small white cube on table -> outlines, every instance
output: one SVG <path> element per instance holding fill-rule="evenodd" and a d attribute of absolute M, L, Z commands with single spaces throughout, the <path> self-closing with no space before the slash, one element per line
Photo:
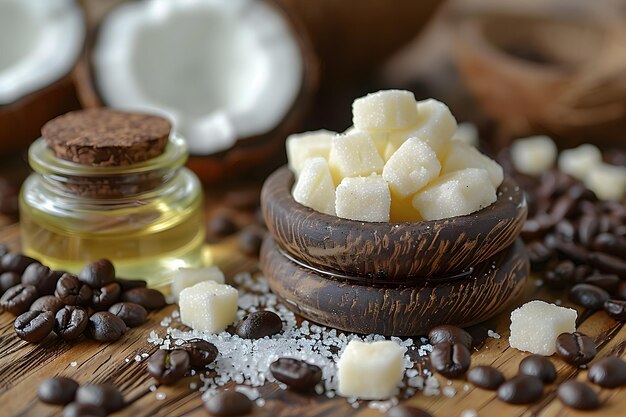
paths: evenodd
<path fill-rule="evenodd" d="M 237 318 L 238 298 L 238 291 L 230 285 L 223 284 L 219 284 L 213 281 L 204 281 L 181 291 L 179 299 L 180 314 L 181 322 L 195 330 L 204 332 L 217 333 L 222 331 L 235 322 Z"/>

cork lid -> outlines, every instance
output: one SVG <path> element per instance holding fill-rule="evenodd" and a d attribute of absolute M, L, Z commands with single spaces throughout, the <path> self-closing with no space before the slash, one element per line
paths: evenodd
<path fill-rule="evenodd" d="M 58 158 L 89 166 L 125 166 L 144 161 L 158 156 L 163 153 L 168 142 L 171 126 L 170 122 L 161 117 L 138 113 L 132 113 L 117 111 L 105 108 L 97 108 L 71 112 L 56 118 L 46 123 L 42 129 L 42 136 L 50 148 Z"/>

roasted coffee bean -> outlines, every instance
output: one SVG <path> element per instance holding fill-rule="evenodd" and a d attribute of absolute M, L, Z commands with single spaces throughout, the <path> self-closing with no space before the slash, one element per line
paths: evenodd
<path fill-rule="evenodd" d="M 249 256 L 258 256 L 260 251 L 261 246 L 265 235 L 265 231 L 261 228 L 257 226 L 248 226 L 240 232 L 238 241 L 240 250 L 245 254 Z"/>
<path fill-rule="evenodd" d="M 182 378 L 183 378 L 190 368 L 190 360 L 189 355 L 185 350 L 179 349 L 177 350 L 159 350 L 151 356 L 147 363 L 147 370 L 149 374 L 162 384 L 167 385 L 173 385 Z"/>
<path fill-rule="evenodd" d="M 121 295 L 121 289 L 119 283 L 111 283 L 101 288 L 93 289 L 91 306 L 95 311 L 107 309 L 112 305 L 118 301 Z"/>
<path fill-rule="evenodd" d="M 247 339 L 259 339 L 267 336 L 271 336 L 281 332 L 283 326 L 281 318 L 276 313 L 269 311 L 258 311 L 249 314 L 243 317 L 236 326 L 235 333 L 242 338 Z"/>
<path fill-rule="evenodd" d="M 0 298 L 0 306 L 5 310 L 15 315 L 19 315 L 27 311 L 32 303 L 38 298 L 38 294 L 36 288 L 30 285 L 19 284 L 8 289 Z"/>
<path fill-rule="evenodd" d="M 63 417 L 106 417 L 109 413 L 103 408 L 98 407 L 91 405 L 85 404 L 81 404 L 74 402 L 64 407 L 63 412 Z"/>
<path fill-rule="evenodd" d="M 127 302 L 121 302 L 115 304 L 110 307 L 108 311 L 123 320 L 125 324 L 129 327 L 136 327 L 142 325 L 146 321 L 147 313 L 145 308 L 138 304 Z"/>
<path fill-rule="evenodd" d="M 600 405 L 599 399 L 597 393 L 588 385 L 582 382 L 574 380 L 564 381 L 558 388 L 557 393 L 558 397 L 563 404 L 572 408 L 582 410 L 596 410 Z"/>
<path fill-rule="evenodd" d="M 113 283 L 115 280 L 115 269 L 111 261 L 104 259 L 100 259 L 84 266 L 84 268 L 79 272 L 78 278 L 84 283 L 88 285 L 92 288 L 101 288 Z"/>
<path fill-rule="evenodd" d="M 58 278 L 49 268 L 39 263 L 32 263 L 25 270 L 21 277 L 21 282 L 26 285 L 32 285 L 36 287 L 40 295 L 49 295 L 53 294 L 55 289 Z"/>
<path fill-rule="evenodd" d="M 520 362 L 519 369 L 520 374 L 533 376 L 537 377 L 543 381 L 543 383 L 548 384 L 553 383 L 556 379 L 557 375 L 555 366 L 549 359 L 540 355 L 534 354 L 525 358 Z"/>
<path fill-rule="evenodd" d="M 568 260 L 563 260 L 557 264 L 554 268 L 546 272 L 544 276 L 544 282 L 549 288 L 556 289 L 561 289 L 566 287 L 570 285 L 574 280 L 574 275 L 576 266 L 572 261 Z"/>
<path fill-rule="evenodd" d="M 166 305 L 165 297 L 162 293 L 154 289 L 144 288 L 135 288 L 122 293 L 121 301 L 138 304 L 149 310 L 154 309 L 160 309 Z"/>
<path fill-rule="evenodd" d="M 574 281 L 575 283 L 579 283 L 584 282 L 584 281 L 587 277 L 593 273 L 593 269 L 590 266 L 586 265 L 577 265 L 574 274 Z"/>
<path fill-rule="evenodd" d="M 615 388 L 626 385 L 626 362 L 617 356 L 608 356 L 601 359 L 590 367 L 588 373 L 588 379 L 592 382 L 604 388 Z"/>
<path fill-rule="evenodd" d="M 589 276 L 585 279 L 585 283 L 598 287 L 606 291 L 611 294 L 616 292 L 620 283 L 620 280 L 618 276 L 614 274 L 601 274 L 597 273 Z"/>
<path fill-rule="evenodd" d="M 2 294 L 10 288 L 15 286 L 21 283 L 21 277 L 18 273 L 12 272 L 5 272 L 0 275 L 0 294 Z"/>
<path fill-rule="evenodd" d="M 595 251 L 601 252 L 621 257 L 626 257 L 626 238 L 622 235 L 618 235 L 610 233 L 603 233 L 596 236 L 593 240 L 591 244 L 591 248 Z"/>
<path fill-rule="evenodd" d="M 37 391 L 37 395 L 40 400 L 46 403 L 61 405 L 65 405 L 73 401 L 80 384 L 72 379 L 64 377 L 54 377 L 45 380 L 40 384 Z"/>
<path fill-rule="evenodd" d="M 211 216 L 208 222 L 207 227 L 207 234 L 211 237 L 225 237 L 235 233 L 238 229 L 237 225 L 233 219 L 233 215 L 228 211 L 219 212 Z"/>
<path fill-rule="evenodd" d="M 580 218 L 578 226 L 578 238 L 581 243 L 586 246 L 589 246 L 598 232 L 599 226 L 599 222 L 596 216 L 591 216 L 587 215 Z"/>
<path fill-rule="evenodd" d="M 310 364 L 301 360 L 290 358 L 281 358 L 270 365 L 270 370 L 273 376 L 279 381 L 287 385 L 291 388 L 298 391 L 305 391 L 312 390 L 315 386 L 321 382 L 322 376 L 322 370 L 318 366 Z"/>
<path fill-rule="evenodd" d="M 603 309 L 609 316 L 615 320 L 622 322 L 626 322 L 626 301 L 616 300 L 607 300 L 604 304 Z"/>
<path fill-rule="evenodd" d="M 556 224 L 555 229 L 558 235 L 568 240 L 573 240 L 576 234 L 576 230 L 573 224 L 568 220 L 564 219 Z"/>
<path fill-rule="evenodd" d="M 74 275 L 65 272 L 59 279 L 56 286 L 55 296 L 56 296 L 67 305 L 71 305 L 86 306 L 90 304 L 92 297 L 92 289 L 86 284 L 82 282 Z"/>
<path fill-rule="evenodd" d="M 92 384 L 79 387 L 76 394 L 76 403 L 91 405 L 105 410 L 110 413 L 120 410 L 124 404 L 123 396 L 115 386 L 108 384 Z"/>
<path fill-rule="evenodd" d="M 564 361 L 572 365 L 579 366 L 586 364 L 594 358 L 596 354 L 596 349 L 594 341 L 588 336 L 578 332 L 572 333 L 564 333 L 558 336 L 556 342 L 556 352 Z"/>
<path fill-rule="evenodd" d="M 584 264 L 587 260 L 588 255 L 588 251 L 583 247 L 571 242 L 562 241 L 557 238 L 547 238 L 545 242 L 547 246 L 553 249 L 562 256 L 571 260 L 577 264 Z"/>
<path fill-rule="evenodd" d="M 540 241 L 532 241 L 527 246 L 527 251 L 530 259 L 531 267 L 533 271 L 538 271 L 544 268 L 549 261 L 553 258 L 554 254 L 552 250 L 548 248 Z"/>
<path fill-rule="evenodd" d="M 442 343 L 461 344 L 470 349 L 472 346 L 472 336 L 466 331 L 456 326 L 448 325 L 440 325 L 431 329 L 428 335 L 430 345 Z"/>
<path fill-rule="evenodd" d="M 65 340 L 74 340 L 80 337 L 84 332 L 88 324 L 88 313 L 84 308 L 76 306 L 65 306 L 56 313 L 55 318 L 54 330 L 57 335 Z"/>
<path fill-rule="evenodd" d="M 17 253 L 6 253 L 0 260 L 0 270 L 7 272 L 14 272 L 20 275 L 22 275 L 28 266 L 33 263 L 38 263 L 38 261 L 34 259 L 24 255 Z"/>
<path fill-rule="evenodd" d="M 64 307 L 64 303 L 56 297 L 51 295 L 46 295 L 35 300 L 32 304 L 29 309 L 31 311 L 50 311 L 55 315 L 60 309 Z"/>
<path fill-rule="evenodd" d="M 96 312 L 89 318 L 87 326 L 87 334 L 93 339 L 102 342 L 114 342 L 120 339 L 127 331 L 127 327 L 123 320 L 110 312 Z"/>
<path fill-rule="evenodd" d="M 599 252 L 590 252 L 587 257 L 587 260 L 590 265 L 605 273 L 616 274 L 621 277 L 626 277 L 626 262 L 619 258 L 615 256 Z"/>
<path fill-rule="evenodd" d="M 610 298 L 609 293 L 601 288 L 597 287 L 597 286 L 584 283 L 580 283 L 571 288 L 569 294 L 569 299 L 574 303 L 585 308 L 592 310 L 599 310 L 603 308 L 604 302 Z"/>
<path fill-rule="evenodd" d="M 576 200 L 569 195 L 564 195 L 555 201 L 555 202 L 548 213 L 556 224 L 564 219 L 569 218 L 576 208 L 575 204 Z"/>
<path fill-rule="evenodd" d="M 544 216 L 535 216 L 534 218 L 530 218 L 526 220 L 523 225 L 520 233 L 524 240 L 531 240 L 541 238 L 555 225 L 553 220 L 550 216 L 546 215 Z"/>
<path fill-rule="evenodd" d="M 125 292 L 132 289 L 139 288 L 146 288 L 148 283 L 144 280 L 136 279 L 132 279 L 118 278 L 117 277 L 116 282 L 120 285 L 122 292 Z"/>
<path fill-rule="evenodd" d="M 215 360 L 219 354 L 217 347 L 211 343 L 201 339 L 191 340 L 186 342 L 180 346 L 183 349 L 188 353 L 191 367 L 196 368 L 204 368 Z"/>
<path fill-rule="evenodd" d="M 616 297 L 622 300 L 626 300 L 626 281 L 622 281 L 618 287 L 616 294 Z"/>
<path fill-rule="evenodd" d="M 432 415 L 426 411 L 422 409 L 415 407 L 402 404 L 392 408 L 386 413 L 386 417 L 432 417 Z"/>
<path fill-rule="evenodd" d="M 489 390 L 496 390 L 505 380 L 503 374 L 495 368 L 488 366 L 478 366 L 469 370 L 467 374 L 467 380 L 477 387 Z"/>
<path fill-rule="evenodd" d="M 244 394 L 233 390 L 223 391 L 215 395 L 205 402 L 205 407 L 209 412 L 211 414 L 217 416 L 236 416 L 248 414 L 252 411 L 253 405 L 252 401 Z"/>
<path fill-rule="evenodd" d="M 463 375 L 469 368 L 471 360 L 469 349 L 463 344 L 440 343 L 433 346 L 433 349 L 430 355 L 430 362 L 434 370 L 446 377 L 451 378 L 457 378 Z"/>
<path fill-rule="evenodd" d="M 543 396 L 543 383 L 538 377 L 527 375 L 518 375 L 503 383 L 498 389 L 497 394 L 499 399 L 510 404 L 529 404 L 538 401 Z"/>
<path fill-rule="evenodd" d="M 48 311 L 27 311 L 16 318 L 14 324 L 15 332 L 21 339 L 31 343 L 37 343 L 46 338 L 52 331 L 54 327 L 54 316 L 52 312 Z"/>

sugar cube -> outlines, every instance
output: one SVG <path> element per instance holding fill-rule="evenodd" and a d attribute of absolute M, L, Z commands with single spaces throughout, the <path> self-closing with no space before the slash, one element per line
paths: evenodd
<path fill-rule="evenodd" d="M 621 166 L 616 166 L 604 163 L 600 163 L 588 172 L 584 180 L 585 186 L 596 194 L 597 197 L 602 200 L 620 200 L 624 197 L 626 190 L 626 168 Z"/>
<path fill-rule="evenodd" d="M 580 180 L 585 180 L 587 174 L 597 166 L 602 163 L 602 156 L 601 152 L 596 146 L 589 144 L 583 144 L 576 148 L 564 150 L 560 153 L 558 160 L 558 165 L 560 170 Z"/>
<path fill-rule="evenodd" d="M 379 175 L 374 174 L 367 177 L 344 178 L 336 189 L 336 212 L 337 216 L 353 220 L 375 222 L 388 222 L 390 217 L 390 210 L 391 198 L 389 188 L 385 180 Z"/>
<path fill-rule="evenodd" d="M 412 201 L 413 205 L 425 220 L 434 220 L 470 214 L 490 205 L 497 200 L 495 187 L 491 183 L 487 170 L 479 168 L 467 168 L 462 170 L 443 175 L 438 178 L 414 196 Z"/>
<path fill-rule="evenodd" d="M 572 333 L 576 331 L 576 322 L 577 314 L 576 310 L 555 305 L 538 300 L 533 300 L 512 311 L 509 342 L 510 346 L 519 350 L 547 356 L 554 354 L 556 350 L 556 338 L 563 333 Z"/>
<path fill-rule="evenodd" d="M 213 281 L 224 285 L 225 279 L 223 272 L 217 266 L 210 266 L 212 267 L 200 268 L 180 268 L 172 274 L 171 291 L 173 297 L 176 303 L 179 299 L 180 292 L 186 288 L 190 287 L 204 281 Z"/>
<path fill-rule="evenodd" d="M 516 170 L 521 173 L 531 175 L 536 175 L 548 170 L 554 165 L 557 155 L 557 148 L 552 139 L 547 136 L 535 136 L 516 140 L 511 146 L 511 159 Z"/>
<path fill-rule="evenodd" d="M 460 142 L 452 141 L 450 148 L 442 164 L 441 175 L 467 168 L 482 168 L 487 170 L 492 185 L 496 188 L 502 183 L 504 177 L 502 167 L 495 161 L 483 154 L 473 146 Z"/>
<path fill-rule="evenodd" d="M 348 344 L 337 363 L 338 370 L 337 375 L 339 384 L 338 389 L 339 394 L 345 397 L 354 397 L 366 400 L 386 399 L 394 395 L 396 389 L 400 384 L 404 375 L 404 368 L 403 359 L 406 348 L 402 347 L 393 341 L 379 341 L 371 343 L 366 343 L 352 339 Z"/>
<path fill-rule="evenodd" d="M 321 157 L 315 157 L 307 160 L 295 185 L 292 193 L 295 200 L 299 203 L 318 211 L 326 214 L 335 215 L 335 189 L 327 161 Z"/>
<path fill-rule="evenodd" d="M 418 112 L 414 95 L 411 92 L 402 90 L 383 90 L 355 100 L 352 106 L 354 126 L 360 130 L 381 131 L 404 129 L 409 127 L 416 123 Z"/>
<path fill-rule="evenodd" d="M 338 135 L 333 138 L 332 143 L 329 160 L 329 164 L 334 181 L 338 183 L 344 178 L 348 177 L 365 176 L 369 175 L 374 172 L 381 173 L 384 165 L 384 162 L 379 154 L 374 142 L 370 135 L 366 132 L 356 130 L 344 135 Z"/>
<path fill-rule="evenodd" d="M 479 135 L 478 130 L 474 124 L 468 122 L 464 122 L 458 124 L 457 128 L 452 138 L 453 141 L 464 143 L 471 146 L 475 147 L 479 145 Z"/>
<path fill-rule="evenodd" d="M 204 281 L 181 291 L 179 298 L 180 316 L 181 322 L 194 330 L 213 333 L 217 333 L 223 331 L 237 319 L 238 296 L 238 291 L 230 285 L 223 284 L 219 284 L 213 281 Z"/>
<path fill-rule="evenodd" d="M 429 145 L 424 141 L 415 137 L 405 141 L 389 159 L 384 166 L 382 176 L 388 183 L 391 190 L 395 193 L 403 198 L 413 194 L 422 188 L 439 175 L 441 169 L 441 165 L 435 153 Z"/>
<path fill-rule="evenodd" d="M 286 141 L 286 147 L 288 159 L 288 166 L 297 177 L 300 173 L 306 160 L 313 157 L 322 157 L 328 160 L 332 143 L 332 139 L 337 133 L 325 130 L 319 130 L 315 131 L 307 132 L 289 135 Z"/>

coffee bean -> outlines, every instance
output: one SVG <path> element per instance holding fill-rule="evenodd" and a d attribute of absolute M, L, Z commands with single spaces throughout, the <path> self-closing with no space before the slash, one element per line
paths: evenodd
<path fill-rule="evenodd" d="M 74 402 L 64 407 L 63 412 L 63 417 L 105 417 L 109 414 L 104 408 L 98 407 L 91 405 L 85 404 L 81 404 Z"/>
<path fill-rule="evenodd" d="M 527 250 L 529 257 L 531 265 L 531 269 L 536 272 L 544 268 L 549 261 L 553 258 L 554 254 L 552 250 L 548 248 L 540 241 L 532 241 L 527 246 Z"/>
<path fill-rule="evenodd" d="M 557 375 L 555 366 L 549 359 L 540 355 L 534 354 L 525 358 L 520 362 L 519 369 L 520 374 L 533 376 L 537 377 L 543 381 L 543 383 L 548 384 L 553 383 L 556 379 Z"/>
<path fill-rule="evenodd" d="M 603 272 L 612 274 L 616 274 L 621 277 L 626 277 L 626 262 L 619 258 L 615 256 L 600 252 L 590 252 L 587 257 L 587 260 L 590 265 L 598 269 Z"/>
<path fill-rule="evenodd" d="M 386 417 L 432 417 L 432 415 L 426 411 L 419 408 L 406 405 L 402 404 L 404 405 L 399 405 L 392 408 L 386 413 Z"/>
<path fill-rule="evenodd" d="M 578 238 L 581 243 L 586 246 L 589 246 L 596 235 L 597 235 L 599 227 L 599 222 L 596 216 L 587 215 L 580 218 L 578 226 Z"/>
<path fill-rule="evenodd" d="M 622 322 L 626 322 L 626 301 L 616 300 L 607 300 L 603 305 L 604 310 L 609 316 L 615 320 Z"/>
<path fill-rule="evenodd" d="M 82 386 L 77 390 L 76 397 L 76 403 L 91 405 L 105 410 L 110 413 L 120 410 L 124 405 L 123 396 L 117 388 L 109 384 L 91 384 Z"/>
<path fill-rule="evenodd" d="M 498 389 L 497 394 L 499 399 L 510 404 L 529 404 L 538 401 L 543 396 L 543 383 L 538 377 L 527 375 L 518 375 L 503 383 Z"/>
<path fill-rule="evenodd" d="M 620 257 L 626 257 L 626 237 L 610 233 L 603 233 L 596 236 L 591 243 L 591 247 L 594 251 L 601 252 Z"/>
<path fill-rule="evenodd" d="M 577 284 L 570 289 L 569 298 L 572 302 L 578 305 L 591 310 L 598 310 L 602 309 L 604 302 L 610 298 L 608 292 L 596 286 L 584 283 Z"/>
<path fill-rule="evenodd" d="M 608 356 L 601 359 L 589 368 L 588 379 L 592 382 L 604 388 L 615 388 L 626 385 L 626 362 L 617 356 Z"/>
<path fill-rule="evenodd" d="M 52 312 L 48 311 L 27 311 L 16 318 L 14 325 L 16 334 L 22 339 L 31 343 L 37 343 L 46 338 L 52 331 L 54 327 L 54 317 Z"/>
<path fill-rule="evenodd" d="M 211 414 L 217 416 L 236 416 L 248 414 L 252 411 L 253 405 L 252 401 L 244 394 L 233 390 L 223 391 L 215 395 L 205 402 L 205 407 L 209 412 Z"/>
<path fill-rule="evenodd" d="M 265 235 L 265 231 L 261 228 L 257 226 L 248 226 L 240 232 L 238 241 L 240 250 L 245 254 L 249 256 L 258 256 L 260 251 L 261 246 Z"/>
<path fill-rule="evenodd" d="M 620 283 L 620 280 L 618 276 L 613 274 L 601 274 L 597 273 L 589 276 L 585 279 L 585 283 L 598 287 L 606 291 L 611 294 L 616 292 Z"/>
<path fill-rule="evenodd" d="M 559 222 L 566 218 L 569 218 L 575 210 L 576 206 L 575 207 L 576 200 L 569 195 L 565 195 L 556 200 L 548 213 L 555 223 Z"/>
<path fill-rule="evenodd" d="M 144 280 L 134 279 L 130 279 L 118 278 L 117 277 L 116 282 L 120 285 L 122 292 L 125 292 L 132 289 L 139 288 L 146 288 L 148 283 Z"/>
<path fill-rule="evenodd" d="M 211 343 L 201 339 L 191 340 L 186 342 L 180 346 L 183 349 L 189 354 L 190 364 L 192 368 L 204 368 L 215 360 L 219 353 L 217 347 Z"/>
<path fill-rule="evenodd" d="M 130 302 L 140 305 L 149 310 L 163 308 L 166 304 L 165 298 L 162 293 L 154 289 L 144 288 L 135 288 L 122 293 L 121 301 Z"/>
<path fill-rule="evenodd" d="M 57 283 L 56 287 L 55 296 L 65 303 L 67 305 L 71 305 L 86 306 L 90 304 L 92 296 L 92 289 L 87 285 L 82 282 L 73 274 L 66 273 L 61 276 Z"/>
<path fill-rule="evenodd" d="M 80 384 L 72 379 L 64 377 L 54 377 L 45 380 L 40 384 L 37 391 L 37 395 L 40 400 L 46 403 L 53 404 L 64 405 L 73 401 Z"/>
<path fill-rule="evenodd" d="M 318 366 L 310 364 L 304 361 L 291 358 L 281 358 L 270 365 L 270 370 L 273 376 L 279 381 L 298 391 L 307 391 L 312 389 L 321 382 L 322 376 L 322 370 Z"/>
<path fill-rule="evenodd" d="M 60 337 L 65 340 L 74 340 L 80 337 L 84 332 L 88 324 L 88 313 L 84 308 L 76 306 L 65 306 L 56 313 L 55 317 L 54 332 Z"/>
<path fill-rule="evenodd" d="M 180 350 L 159 350 L 152 355 L 148 361 L 147 366 L 147 370 L 149 374 L 162 384 L 167 385 L 173 385 L 182 378 L 183 378 L 190 368 L 190 361 L 189 354 L 184 350 L 178 349 Z"/>
<path fill-rule="evenodd" d="M 113 283 L 115 280 L 115 269 L 111 261 L 104 259 L 100 259 L 84 266 L 84 268 L 79 272 L 78 278 L 84 283 L 88 285 L 92 288 L 101 288 Z"/>
<path fill-rule="evenodd" d="M 547 237 L 545 241 L 546 245 L 555 250 L 559 254 L 564 257 L 571 260 L 577 264 L 583 264 L 587 261 L 588 255 L 588 251 L 583 247 L 574 243 L 570 242 L 563 241 L 555 237 L 549 238 Z"/>
<path fill-rule="evenodd" d="M 125 324 L 130 327 L 134 327 L 142 325 L 146 321 L 147 313 L 145 308 L 138 304 L 127 302 L 121 302 L 115 304 L 109 308 L 109 312 L 117 316 L 124 321 Z"/>
<path fill-rule="evenodd" d="M 121 289 L 119 283 L 111 283 L 101 288 L 97 288 L 92 290 L 92 299 L 91 306 L 95 311 L 108 309 L 112 305 L 118 301 L 121 295 Z"/>
<path fill-rule="evenodd" d="M 582 382 L 574 380 L 570 380 L 563 383 L 558 387 L 557 392 L 558 397 L 562 403 L 572 408 L 582 410 L 596 410 L 600 405 L 599 399 L 597 393 L 588 385 Z"/>
<path fill-rule="evenodd" d="M 20 274 L 13 272 L 5 272 L 0 275 L 0 294 L 2 294 L 8 290 L 8 289 L 21 283 L 21 278 Z"/>
<path fill-rule="evenodd" d="M 271 336 L 281 332 L 283 326 L 281 318 L 276 313 L 269 311 L 257 311 L 244 316 L 235 329 L 235 333 L 242 338 L 247 339 L 259 339 L 267 336 Z"/>
<path fill-rule="evenodd" d="M 564 219 L 557 223 L 555 227 L 555 231 L 562 237 L 568 240 L 573 240 L 576 234 L 576 230 L 573 224 L 567 219 Z"/>
<path fill-rule="evenodd" d="M 211 216 L 207 225 L 207 234 L 211 237 L 225 237 L 234 233 L 239 229 L 234 221 L 232 214 L 228 211 L 223 212 L 219 212 Z"/>
<path fill-rule="evenodd" d="M 470 349 L 472 345 L 472 336 L 466 331 L 456 326 L 448 325 L 440 325 L 431 329 L 428 335 L 430 345 L 442 343 L 461 344 Z"/>
<path fill-rule="evenodd" d="M 469 370 L 467 374 L 467 380 L 477 387 L 489 390 L 496 390 L 505 380 L 503 374 L 495 368 L 488 366 L 478 366 Z"/>
<path fill-rule="evenodd" d="M 448 378 L 457 378 L 463 375 L 469 368 L 471 360 L 470 353 L 467 347 L 461 344 L 440 343 L 433 346 L 433 349 L 430 355 L 430 362 L 435 371 Z"/>
<path fill-rule="evenodd" d="M 38 298 L 38 294 L 36 288 L 30 285 L 19 284 L 8 289 L 0 298 L 0 306 L 5 310 L 15 315 L 19 315 L 27 311 L 32 303 Z"/>
<path fill-rule="evenodd" d="M 558 336 L 556 342 L 556 352 L 564 361 L 572 365 L 579 366 L 586 364 L 594 358 L 596 354 L 596 349 L 594 341 L 590 337 L 578 332 L 572 333 L 564 333 Z"/>
<path fill-rule="evenodd" d="M 618 287 L 616 294 L 617 298 L 621 299 L 622 300 L 626 300 L 626 281 L 622 281 Z"/>
<path fill-rule="evenodd" d="M 25 270 L 21 277 L 22 284 L 28 285 L 32 285 L 36 287 L 40 295 L 50 295 L 54 293 L 58 277 L 53 274 L 49 268 L 39 263 L 32 263 Z"/>
<path fill-rule="evenodd" d="M 544 282 L 549 288 L 556 289 L 561 289 L 566 287 L 572 283 L 574 279 L 574 275 L 576 267 L 572 261 L 568 260 L 563 260 L 556 265 L 552 270 L 547 271 L 544 277 Z"/>
<path fill-rule="evenodd" d="M 87 334 L 93 339 L 102 342 L 114 342 L 120 339 L 122 335 L 126 333 L 127 327 L 123 320 L 112 313 L 106 312 L 96 312 L 89 318 L 87 328 Z"/>
<path fill-rule="evenodd" d="M 20 275 L 22 275 L 28 266 L 33 263 L 38 263 L 38 261 L 34 259 L 24 255 L 17 253 L 6 253 L 0 260 L 0 270 L 7 272 L 14 272 Z"/>
<path fill-rule="evenodd" d="M 64 307 L 64 303 L 53 295 L 46 295 L 35 300 L 32 304 L 29 309 L 31 311 L 50 311 L 55 315 L 60 309 Z"/>

